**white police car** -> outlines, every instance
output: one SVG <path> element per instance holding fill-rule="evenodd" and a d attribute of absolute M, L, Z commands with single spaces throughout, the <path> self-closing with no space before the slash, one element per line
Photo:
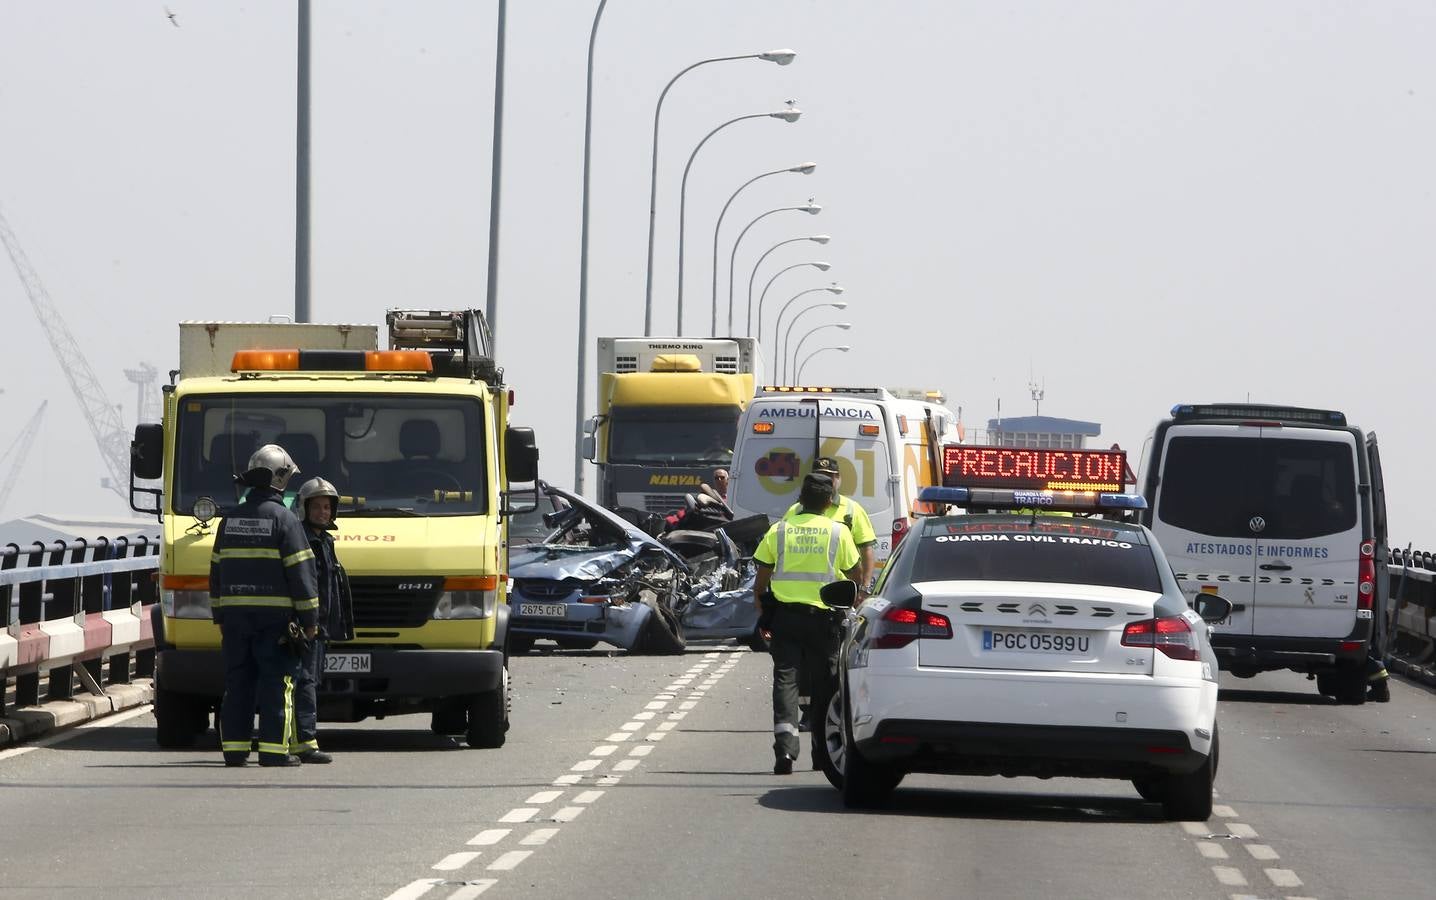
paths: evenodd
<path fill-rule="evenodd" d="M 919 498 L 936 508 L 966 507 L 967 514 L 925 516 L 916 523 L 885 570 L 874 595 L 852 616 L 840 663 L 840 684 L 829 705 L 816 756 L 849 807 L 880 804 L 909 772 L 975 775 L 1129 778 L 1144 799 L 1161 803 L 1169 819 L 1204 820 L 1210 817 L 1212 784 L 1218 759 L 1216 659 L 1210 646 L 1207 623 L 1229 615 L 1231 603 L 1210 593 L 1197 599 L 1201 615 L 1191 609 L 1151 531 L 1124 518 L 1145 501 L 1121 492 L 1129 473 L 1122 452 L 949 446 L 944 448 L 944 480 L 950 487 L 926 488 Z"/>

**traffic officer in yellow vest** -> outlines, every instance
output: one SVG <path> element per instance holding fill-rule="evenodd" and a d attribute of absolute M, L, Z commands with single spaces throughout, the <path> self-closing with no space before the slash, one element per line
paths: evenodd
<path fill-rule="evenodd" d="M 236 480 L 250 488 L 244 499 L 222 519 L 215 537 L 210 569 L 210 595 L 213 620 L 220 626 L 225 676 L 225 689 L 220 716 L 221 747 L 226 766 L 244 766 L 250 753 L 256 705 L 259 713 L 258 747 L 261 766 L 294 766 L 302 763 L 289 752 L 294 736 L 293 688 L 301 666 L 291 625 L 311 641 L 316 637 L 319 602 L 314 554 L 297 517 L 283 504 L 283 490 L 298 468 L 284 449 L 271 443 L 260 448 L 249 458 L 247 471 Z"/>
<path fill-rule="evenodd" d="M 848 528 L 822 514 L 831 505 L 835 490 L 831 478 L 819 473 L 806 476 L 799 495 L 799 514 L 780 520 L 767 531 L 753 557 L 758 566 L 753 596 L 762 598 L 771 593 L 773 612 L 770 623 L 773 682 L 775 774 L 791 774 L 800 749 L 798 675 L 800 667 L 808 671 L 807 682 L 815 686 L 831 684 L 842 635 L 842 615 L 823 604 L 819 593 L 823 585 L 844 578 L 855 581 L 861 573 L 861 559 Z"/>
<path fill-rule="evenodd" d="M 873 576 L 876 535 L 869 516 L 861 505 L 850 497 L 841 494 L 841 475 L 837 461 L 830 457 L 820 456 L 814 460 L 812 472 L 828 476 L 833 486 L 833 500 L 824 512 L 824 516 L 847 526 L 862 558 L 860 577 L 856 579 L 860 592 L 860 598 L 865 598 Z M 800 504 L 795 503 L 786 512 L 784 518 L 790 518 L 801 513 Z"/>

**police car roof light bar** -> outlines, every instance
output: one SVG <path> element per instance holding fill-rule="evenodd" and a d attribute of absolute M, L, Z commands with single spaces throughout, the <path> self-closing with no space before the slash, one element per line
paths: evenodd
<path fill-rule="evenodd" d="M 1142 496 L 1130 494 L 1086 491 L 1043 491 L 927 486 L 919 493 L 918 500 L 925 503 L 944 504 L 964 508 L 979 507 L 992 510 L 1040 509 L 1054 511 L 1091 512 L 1104 510 L 1123 511 L 1146 509 L 1146 501 Z"/>
<path fill-rule="evenodd" d="M 1172 420 L 1187 422 L 1206 420 L 1262 421 L 1277 424 L 1283 423 L 1346 426 L 1347 422 L 1344 412 L 1287 406 L 1240 403 L 1223 403 L 1219 404 L 1178 404 L 1171 407 Z"/>

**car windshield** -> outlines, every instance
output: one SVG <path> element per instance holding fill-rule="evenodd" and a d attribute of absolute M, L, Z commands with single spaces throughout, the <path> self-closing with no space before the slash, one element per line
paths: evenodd
<path fill-rule="evenodd" d="M 284 447 L 301 472 L 288 485 L 291 495 L 308 477 L 321 476 L 334 484 L 340 495 L 340 509 L 347 515 L 402 516 L 470 515 L 488 510 L 485 426 L 482 406 L 474 399 L 456 396 L 344 394 L 269 394 L 265 395 L 190 395 L 179 401 L 172 511 L 186 515 L 201 496 L 211 497 L 223 511 L 238 500 L 233 476 L 244 469 L 253 450 L 270 442 Z"/>
<path fill-rule="evenodd" d="M 1347 532 L 1356 526 L 1356 484 L 1352 448 L 1347 442 L 1284 438 L 1234 439 L 1212 436 L 1173 437 L 1168 446 L 1161 477 L 1156 516 L 1169 525 L 1206 535 L 1252 538 L 1251 519 L 1259 516 L 1265 520 L 1261 538 L 1297 540 Z"/>
<path fill-rule="evenodd" d="M 611 414 L 608 433 L 608 461 L 612 463 L 641 463 L 726 465 L 731 462 L 740 410 L 736 407 L 671 406 L 642 409 L 615 408 Z"/>
<path fill-rule="evenodd" d="M 913 582 L 976 580 L 1080 584 L 1158 592 L 1162 589 L 1155 558 L 1141 531 L 1112 523 L 1042 517 L 1010 517 L 964 516 L 930 522 L 925 526 L 911 576 Z"/>

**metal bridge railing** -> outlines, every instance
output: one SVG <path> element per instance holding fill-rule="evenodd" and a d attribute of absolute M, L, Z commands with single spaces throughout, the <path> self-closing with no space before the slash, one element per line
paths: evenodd
<path fill-rule="evenodd" d="M 103 695 L 103 684 L 128 684 L 133 676 L 152 676 L 155 653 L 149 609 L 157 599 L 158 537 L 38 542 L 26 547 L 11 543 L 0 550 L 0 718 L 8 714 L 8 707 L 34 706 L 42 702 L 40 688 L 43 675 L 49 684 L 44 700 L 73 700 L 77 681 L 84 690 Z"/>

